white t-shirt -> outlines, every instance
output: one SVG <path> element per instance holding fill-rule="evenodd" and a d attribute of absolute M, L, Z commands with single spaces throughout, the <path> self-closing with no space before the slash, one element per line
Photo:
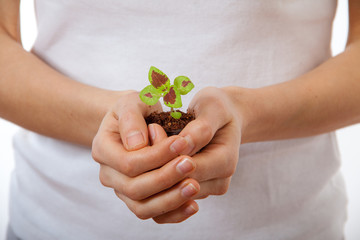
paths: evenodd
<path fill-rule="evenodd" d="M 39 33 L 33 51 L 55 69 L 78 81 L 103 88 L 115 90 L 142 89 L 147 83 L 147 74 L 151 64 L 162 70 L 171 78 L 180 75 L 188 75 L 197 85 L 190 95 L 184 97 L 185 107 L 196 92 L 206 86 L 226 86 L 230 85 L 254 88 L 284 82 L 309 71 L 331 57 L 330 46 L 331 27 L 337 0 L 186 0 L 180 1 L 152 0 L 103 0 L 36 0 L 36 7 Z M 11 224 L 16 234 L 23 239 L 174 239 L 309 240 L 338 240 L 342 238 L 346 212 L 346 197 L 342 178 L 339 169 L 340 163 L 336 140 L 333 133 L 298 139 L 245 144 L 241 146 L 238 165 L 228 192 L 222 196 L 212 196 L 199 202 L 200 212 L 183 223 L 159 225 L 151 220 L 139 220 L 115 195 L 112 189 L 102 186 L 98 179 L 99 165 L 92 160 L 90 149 L 22 130 L 14 139 L 16 168 L 12 176 L 11 195 Z"/>

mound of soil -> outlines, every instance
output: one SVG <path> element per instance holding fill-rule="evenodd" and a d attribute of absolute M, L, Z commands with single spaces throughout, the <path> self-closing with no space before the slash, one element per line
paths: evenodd
<path fill-rule="evenodd" d="M 148 116 L 145 119 L 147 124 L 156 123 L 163 127 L 166 132 L 168 136 L 176 135 L 181 132 L 182 129 L 190 122 L 195 119 L 195 116 L 193 112 L 189 112 L 185 113 L 181 111 L 177 110 L 179 113 L 180 111 L 182 115 L 180 119 L 174 119 L 170 114 L 170 112 L 156 112 L 152 113 Z"/>

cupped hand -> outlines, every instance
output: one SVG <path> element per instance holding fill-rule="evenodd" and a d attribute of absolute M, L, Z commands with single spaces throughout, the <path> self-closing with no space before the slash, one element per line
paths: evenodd
<path fill-rule="evenodd" d="M 188 177 L 197 168 L 195 163 L 189 156 L 178 156 L 182 153 L 190 153 L 191 147 L 186 139 L 180 136 L 166 137 L 166 134 L 160 126 L 155 124 L 147 126 L 143 117 L 154 111 L 161 111 L 160 104 L 150 107 L 140 102 L 137 92 L 131 92 L 122 96 L 115 105 L 105 116 L 93 141 L 92 148 L 92 156 L 100 165 L 100 180 L 103 185 L 114 189 L 115 193 L 128 207 L 135 215 L 141 219 L 155 218 L 160 215 L 158 223 L 173 222 L 181 222 L 196 212 L 198 207 L 195 201 L 190 199 L 199 192 L 200 187 L 197 181 Z"/>
<path fill-rule="evenodd" d="M 189 142 L 192 149 L 189 154 L 193 159 L 197 166 L 195 171 L 188 176 L 196 180 L 200 183 L 200 192 L 192 199 L 197 199 L 204 198 L 210 195 L 221 195 L 227 193 L 231 178 L 235 171 L 237 165 L 241 140 L 242 119 L 240 119 L 240 115 L 236 107 L 233 102 L 231 88 L 226 88 L 222 89 L 213 87 L 208 87 L 198 92 L 193 99 L 189 107 L 196 113 L 196 119 L 188 124 L 179 135 L 183 137 Z"/>

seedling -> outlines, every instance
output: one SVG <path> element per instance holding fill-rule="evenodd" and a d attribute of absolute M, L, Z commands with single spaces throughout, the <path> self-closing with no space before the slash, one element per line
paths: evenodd
<path fill-rule="evenodd" d="M 152 66 L 150 69 L 148 76 L 151 84 L 145 87 L 139 94 L 140 98 L 145 104 L 150 105 L 155 105 L 159 100 L 162 96 L 165 105 L 171 108 L 171 112 L 170 114 L 173 118 L 177 119 L 181 118 L 181 113 L 174 110 L 174 108 L 178 108 L 182 107 L 181 95 L 185 95 L 191 91 L 194 87 L 194 85 L 188 77 L 184 76 L 179 76 L 174 79 L 174 84 L 170 86 L 170 81 L 166 74 L 165 74 L 160 70 Z"/>

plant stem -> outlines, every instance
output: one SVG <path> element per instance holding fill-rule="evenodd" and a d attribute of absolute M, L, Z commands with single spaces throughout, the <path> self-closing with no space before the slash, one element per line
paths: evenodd
<path fill-rule="evenodd" d="M 174 110 L 172 106 L 171 108 L 171 112 L 174 112 Z"/>

